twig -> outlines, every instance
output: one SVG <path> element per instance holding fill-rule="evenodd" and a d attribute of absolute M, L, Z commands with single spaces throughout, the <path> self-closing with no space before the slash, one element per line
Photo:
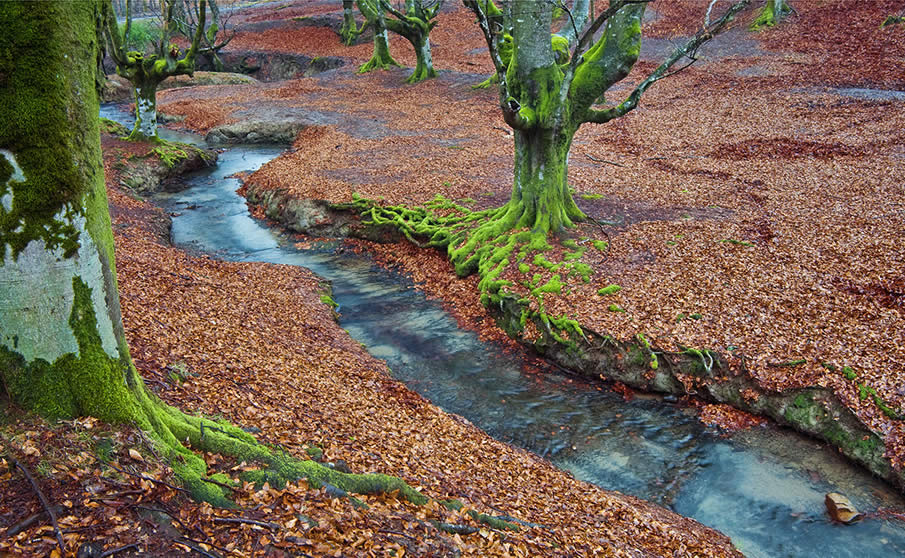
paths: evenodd
<path fill-rule="evenodd" d="M 16 467 L 20 469 L 31 485 L 34 491 L 38 496 L 41 503 L 50 518 L 57 540 L 61 553 L 65 554 L 65 546 L 56 516 L 55 512 L 33 477 L 25 466 L 11 455 L 8 455 L 9 459 Z"/>
<path fill-rule="evenodd" d="M 106 551 L 100 554 L 99 558 L 106 558 L 120 552 L 133 548 L 138 549 L 138 545 L 136 542 L 131 544 L 109 550 Z"/>
<path fill-rule="evenodd" d="M 173 513 L 161 508 L 155 508 L 139 505 L 133 505 L 133 507 L 146 510 L 152 512 L 162 513 L 168 516 L 178 523 L 182 529 L 189 530 L 189 528 L 175 515 Z"/>
<path fill-rule="evenodd" d="M 218 517 L 213 519 L 213 523 L 236 523 L 256 525 L 258 526 L 265 527 L 275 530 L 279 530 L 281 526 L 275 523 L 265 522 L 251 519 L 241 518 L 220 518 Z"/>
<path fill-rule="evenodd" d="M 625 165 L 617 162 L 601 159 L 593 156 L 589 154 L 584 154 L 587 158 L 595 162 L 604 163 L 614 165 L 620 167 L 625 167 Z"/>
<path fill-rule="evenodd" d="M 183 538 L 174 540 L 175 543 L 185 546 L 199 554 L 208 558 L 222 558 L 217 554 L 208 552 L 201 548 L 194 545 L 187 541 L 192 539 Z M 193 540 L 192 540 L 194 542 L 198 542 Z"/>
<path fill-rule="evenodd" d="M 164 481 L 156 479 L 143 475 L 125 470 L 118 467 L 114 465 L 110 462 L 106 462 L 105 464 L 118 471 L 122 473 L 158 484 L 160 484 L 172 489 L 175 490 L 186 493 L 188 492 L 185 488 L 178 487 Z"/>
<path fill-rule="evenodd" d="M 11 538 L 31 527 L 47 513 L 43 510 L 28 517 L 16 524 L 9 527 L 6 531 L 6 537 Z M 62 506 L 54 506 L 54 511 L 58 513 L 62 513 Z"/>
<path fill-rule="evenodd" d="M 133 426 L 139 434 L 139 436 L 146 448 L 148 449 L 158 462 L 162 461 L 161 457 L 158 455 L 153 446 L 153 443 L 146 437 L 144 433 L 134 420 L 133 422 Z"/>
<path fill-rule="evenodd" d="M 237 488 L 228 484 L 224 483 L 208 478 L 204 477 L 200 477 L 200 481 L 212 484 L 234 491 L 238 491 Z"/>

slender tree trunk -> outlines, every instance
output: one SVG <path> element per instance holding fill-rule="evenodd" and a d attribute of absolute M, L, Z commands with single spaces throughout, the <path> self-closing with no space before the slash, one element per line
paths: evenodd
<path fill-rule="evenodd" d="M 373 12 L 373 17 L 365 15 L 374 30 L 373 49 L 373 53 L 371 59 L 363 65 L 359 67 L 359 73 L 366 73 L 376 69 L 387 69 L 401 66 L 392 57 L 390 53 L 388 36 L 383 9 L 378 4 Z M 360 0 L 359 5 L 360 11 L 364 14 L 372 13 L 360 3 L 368 0 Z"/>
<path fill-rule="evenodd" d="M 343 10 L 343 23 L 340 32 L 340 36 L 343 42 L 346 46 L 350 46 L 355 40 L 359 33 L 353 10 L 354 0 L 342 0 Z"/>
<path fill-rule="evenodd" d="M 156 94 L 159 83 L 151 78 L 135 85 L 134 91 L 135 105 L 136 103 L 135 114 L 136 120 L 132 131 L 128 139 L 142 141 L 153 140 L 158 137 L 158 129 L 156 99 Z"/>
<path fill-rule="evenodd" d="M 432 63 L 432 57 L 428 33 L 420 34 L 413 38 L 412 43 L 415 48 L 416 58 L 416 67 L 412 75 L 406 81 L 409 83 L 414 83 L 437 76 Z"/>

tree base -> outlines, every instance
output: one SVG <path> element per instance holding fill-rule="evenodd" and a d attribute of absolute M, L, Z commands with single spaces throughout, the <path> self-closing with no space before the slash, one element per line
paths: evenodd
<path fill-rule="evenodd" d="M 395 67 L 403 67 L 390 56 L 378 56 L 375 54 L 370 60 L 358 68 L 358 73 L 367 73 L 376 70 L 388 70 Z"/>

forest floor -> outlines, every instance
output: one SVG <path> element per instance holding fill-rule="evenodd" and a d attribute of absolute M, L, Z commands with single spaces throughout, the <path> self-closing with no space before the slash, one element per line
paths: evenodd
<path fill-rule="evenodd" d="M 186 554 L 216 556 L 738 556 L 724 535 L 655 505 L 579 481 L 538 456 L 493 439 L 461 417 L 447 414 L 391 377 L 385 362 L 372 357 L 335 322 L 332 308 L 320 298 L 325 289 L 317 277 L 303 268 L 256 263 L 232 263 L 189 254 L 169 245 L 169 218 L 162 210 L 120 188 L 121 168 L 145 155 L 150 147 L 105 136 L 103 141 L 124 324 L 133 359 L 149 388 L 170 405 L 229 421 L 254 433 L 258 439 L 302 458 L 311 456 L 354 472 L 379 472 L 400 477 L 433 499 L 459 499 L 465 507 L 453 512 L 435 502 L 419 507 L 393 495 L 360 497 L 369 508 L 363 509 L 325 489 L 309 490 L 304 480 L 284 488 L 241 484 L 231 492 L 238 509 L 217 509 L 191 501 L 141 431 L 107 425 L 90 418 L 51 424 L 5 406 L 0 434 L 4 448 L 0 460 L 0 556 L 58 556 L 55 533 L 33 488 L 7 454 L 29 469 L 54 510 L 68 556 L 83 546 L 84 556 L 166 556 Z M 232 478 L 251 466 L 206 453 L 210 472 L 221 472 Z M 520 526 L 518 531 L 496 529 L 472 519 L 470 511 L 509 517 Z M 444 532 L 431 522 L 457 527 L 460 533 Z"/>
<path fill-rule="evenodd" d="M 725 354 L 732 368 L 742 366 L 766 390 L 826 386 L 886 443 L 887 455 L 897 468 L 905 463 L 905 405 L 905 160 L 905 30 L 879 25 L 901 5 L 891 0 L 856 5 L 840 0 L 796 5 L 796 12 L 778 27 L 750 33 L 751 12 L 702 50 L 698 63 L 649 89 L 637 110 L 604 126 L 585 125 L 577 134 L 570 154 L 569 181 L 580 209 L 600 223 L 581 223 L 569 236 L 576 242 L 606 241 L 608 250 L 587 250 L 580 261 L 594 269 L 589 283 L 578 277 L 563 278 L 563 294 L 543 298 L 547 314 L 575 319 L 581 325 L 623 341 L 642 335 L 656 348 L 675 351 L 687 346 Z M 512 138 L 499 110 L 496 91 L 471 89 L 492 71 L 482 37 L 465 8 L 449 7 L 430 36 L 439 78 L 411 86 L 403 84 L 409 68 L 359 75 L 354 69 L 371 55 L 370 42 L 344 48 L 327 22 L 338 22 L 338 9 L 330 2 L 282 2 L 278 11 L 265 6 L 243 13 L 250 30 L 239 33 L 230 46 L 238 50 L 346 58 L 346 67 L 305 78 L 256 85 L 172 90 L 161 94 L 161 111 L 184 117 L 183 126 L 203 133 L 226 123 L 261 118 L 296 120 L 306 125 L 289 151 L 248 178 L 250 187 L 287 193 L 290 198 L 348 202 L 354 194 L 388 204 L 420 205 L 440 195 L 478 210 L 504 204 L 512 188 Z M 444 255 L 403 244 L 366 246 L 385 264 L 399 266 L 490 337 L 500 334 L 479 304 L 475 283 L 456 279 Z M 620 99 L 702 20 L 693 2 L 657 5 L 645 25 L 642 58 L 627 80 L 606 95 L 609 101 Z M 527 295 L 526 278 L 539 273 L 543 285 L 553 273 L 529 262 L 527 274 L 514 263 L 499 278 L 511 280 L 515 294 Z M 406 41 L 392 37 L 392 53 L 402 65 L 414 66 L 414 53 Z M 599 289 L 619 284 L 620 292 L 601 297 Z"/>
<path fill-rule="evenodd" d="M 905 110 L 905 29 L 878 27 L 901 3 L 891 0 L 853 4 L 796 2 L 797 14 L 775 29 L 749 34 L 744 21 L 705 51 L 699 63 L 651 89 L 635 112 L 606 126 L 582 128 L 573 145 L 569 179 L 584 213 L 615 226 L 580 225 L 573 237 L 606 240 L 610 249 L 584 255 L 594 271 L 589 284 L 573 279 L 567 295 L 547 299 L 547 309 L 624 340 L 641 333 L 659 346 L 705 347 L 744 355 L 752 375 L 769 388 L 826 384 L 884 439 L 894 463 L 905 461 L 905 427 L 881 411 L 838 371 L 848 365 L 894 410 L 905 411 L 905 192 Z M 171 485 L 172 476 L 138 431 L 115 429 L 88 419 L 50 425 L 15 413 L 0 428 L 3 444 L 31 470 L 56 509 L 68 552 L 90 541 L 107 551 L 135 544 L 116 555 L 206 552 L 215 555 L 456 556 L 735 555 L 726 537 L 661 508 L 580 482 L 532 454 L 493 440 L 463 419 L 444 413 L 391 378 L 385 364 L 371 357 L 335 324 L 315 276 L 295 267 L 215 261 L 167 246 L 167 215 L 119 190 L 110 139 L 105 150 L 125 325 L 134 361 L 151 388 L 168 403 L 235 422 L 298 457 L 321 450 L 325 461 L 399 476 L 434 498 L 460 498 L 468 508 L 461 513 L 387 497 L 366 497 L 367 511 L 299 483 L 282 490 L 241 486 L 233 494 L 242 509 L 220 510 L 193 503 Z M 357 75 L 353 70 L 370 56 L 370 43 L 343 48 L 333 30 L 293 18 L 337 14 L 336 2 L 282 1 L 239 13 L 238 20 L 258 26 L 239 34 L 229 48 L 346 58 L 347 66 L 321 74 L 282 82 L 181 88 L 160 94 L 161 112 L 185 117 L 182 126 L 203 133 L 222 124 L 255 117 L 294 118 L 315 124 L 302 132 L 291 149 L 249 179 L 300 197 L 343 202 L 355 194 L 392 203 L 421 204 L 438 194 L 482 208 L 506 202 L 512 185 L 512 140 L 499 112 L 496 91 L 470 89 L 492 71 L 473 19 L 458 8 L 443 12 L 431 37 L 439 78 L 412 86 L 403 85 L 408 69 Z M 476 278 L 457 279 L 444 255 L 406 243 L 390 245 L 356 242 L 384 263 L 402 268 L 428 292 L 451 305 L 465 324 L 497 340 L 501 335 L 478 302 Z M 664 3 L 644 29 L 648 41 L 631 83 L 700 19 L 682 3 Z M 13 526 L 42 509 L 29 484 L 8 460 L 0 459 L 0 529 Z M 53 529 L 41 518 L 18 534 L 0 538 L 0 553 L 49 555 L 55 546 Z M 468 509 L 536 524 L 504 533 L 473 522 Z M 480 528 L 474 535 L 455 535 L 435 529 L 429 520 Z M 209 455 L 210 468 L 233 476 L 246 465 Z M 406 42 L 391 39 L 396 59 L 411 68 L 415 56 Z M 613 283 L 623 289 L 603 298 L 596 291 Z M 612 99 L 631 90 L 621 85 Z M 613 303 L 627 312 L 608 312 Z"/>

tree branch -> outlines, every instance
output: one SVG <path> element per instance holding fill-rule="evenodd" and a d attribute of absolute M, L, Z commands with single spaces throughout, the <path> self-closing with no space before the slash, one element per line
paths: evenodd
<path fill-rule="evenodd" d="M 54 530 L 61 553 L 65 554 L 65 545 L 59 525 L 57 521 L 56 514 L 53 508 L 33 477 L 25 466 L 11 455 L 8 455 L 9 460 L 22 472 L 31 485 L 33 490 L 36 494 L 50 519 Z"/>
<path fill-rule="evenodd" d="M 581 57 L 588 48 L 595 34 L 604 23 L 621 9 L 626 6 L 632 4 L 650 3 L 653 0 L 619 0 L 614 2 L 595 19 L 581 37 L 573 52 L 570 69 L 574 74 L 574 70 L 581 60 Z"/>
<path fill-rule="evenodd" d="M 703 28 L 682 46 L 674 50 L 672 54 L 656 69 L 641 82 L 623 102 L 616 106 L 605 110 L 589 110 L 585 122 L 604 123 L 624 115 L 636 108 L 642 94 L 654 83 L 672 74 L 668 70 L 685 56 L 694 60 L 698 48 L 710 40 L 723 30 L 738 12 L 749 6 L 751 0 L 741 0 L 729 8 L 723 16 L 711 25 Z"/>

